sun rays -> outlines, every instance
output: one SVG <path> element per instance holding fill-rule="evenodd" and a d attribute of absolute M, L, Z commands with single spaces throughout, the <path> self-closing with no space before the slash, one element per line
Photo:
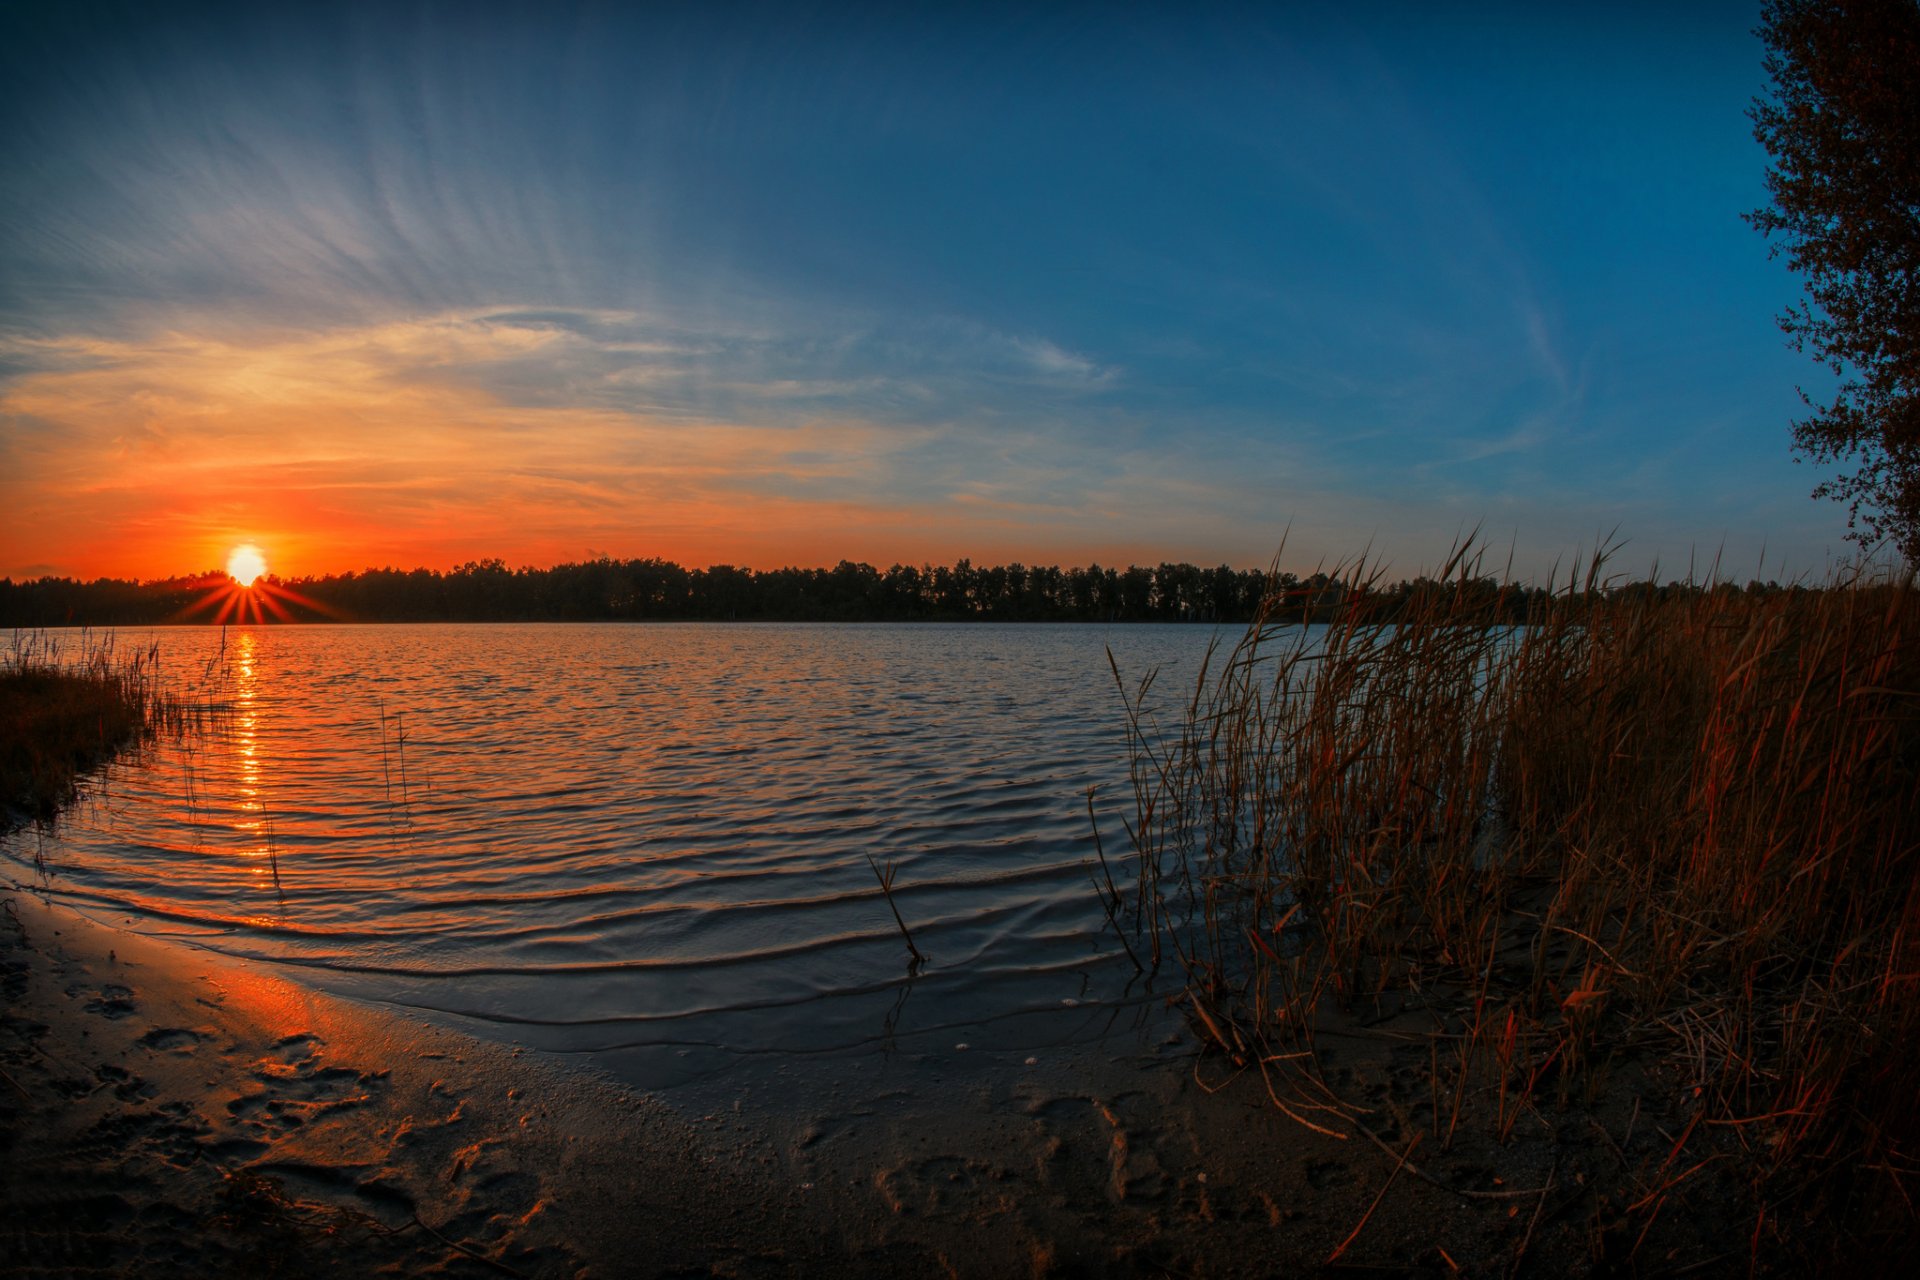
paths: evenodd
<path fill-rule="evenodd" d="M 295 610 L 308 619 L 315 617 L 339 618 L 336 611 L 264 575 L 265 564 L 256 548 L 237 547 L 226 575 L 211 575 L 202 582 L 204 592 L 177 615 L 176 621 L 205 622 L 222 625 L 279 623 L 297 621 Z M 242 550 L 251 550 L 260 575 L 245 581 L 233 570 Z M 255 568 L 252 561 L 237 566 L 243 570 Z"/>

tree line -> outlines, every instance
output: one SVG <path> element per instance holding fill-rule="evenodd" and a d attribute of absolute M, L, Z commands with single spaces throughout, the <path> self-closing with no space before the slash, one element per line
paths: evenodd
<path fill-rule="evenodd" d="M 1355 615 L 1390 623 L 1434 593 L 1466 594 L 1489 622 L 1522 623 L 1549 605 L 1547 588 L 1502 583 L 1492 577 L 1415 578 L 1394 583 L 1337 572 L 1306 575 L 1175 563 L 1118 568 L 1009 565 L 893 565 L 885 570 L 848 560 L 829 568 L 750 569 L 726 565 L 691 570 L 665 559 L 599 559 L 544 568 L 509 568 L 499 559 L 472 561 L 448 571 L 382 568 L 317 577 L 267 578 L 248 591 L 219 573 L 146 581 L 46 577 L 20 582 L 0 578 L 0 627 L 121 626 L 252 620 L 270 622 L 787 621 L 1246 622 L 1268 601 L 1269 616 L 1284 622 L 1322 622 Z M 1614 591 L 1693 592 L 1699 587 L 1634 583 Z M 1755 582 L 1749 593 L 1781 589 Z"/>

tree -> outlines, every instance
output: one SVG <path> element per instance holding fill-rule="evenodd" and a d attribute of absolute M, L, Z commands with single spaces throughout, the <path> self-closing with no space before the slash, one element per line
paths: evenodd
<path fill-rule="evenodd" d="M 1920 563 L 1920 4 L 1913 0 L 1768 0 L 1757 33 L 1765 44 L 1773 97 L 1756 101 L 1749 115 L 1773 163 L 1766 176 L 1772 205 L 1747 216 L 1803 279 L 1808 300 L 1779 317 L 1796 350 L 1809 351 L 1842 380 L 1830 403 L 1821 408 L 1802 392 L 1812 415 L 1794 424 L 1795 449 L 1820 464 L 1857 464 L 1858 470 L 1821 483 L 1813 493 L 1850 503 L 1849 537 L 1864 544 L 1889 536 L 1910 562 Z"/>

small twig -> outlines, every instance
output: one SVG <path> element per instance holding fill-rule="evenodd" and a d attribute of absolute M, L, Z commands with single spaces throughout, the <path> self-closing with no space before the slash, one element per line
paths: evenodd
<path fill-rule="evenodd" d="M 0 1068 L 0 1079 L 2 1079 L 19 1093 L 22 1098 L 31 1101 L 31 1096 L 26 1089 L 19 1084 L 4 1068 Z"/>
<path fill-rule="evenodd" d="M 1537 1204 L 1515 1256 L 1512 1275 L 1517 1280 L 1525 1256 L 1549 1194 L 1555 1189 L 1558 1164 L 1557 1154 L 1550 1171 L 1547 1185 L 1541 1189 Z"/>
<path fill-rule="evenodd" d="M 1405 1152 L 1401 1153 L 1394 1169 L 1365 1213 L 1349 1234 L 1327 1259 L 1325 1265 L 1330 1266 L 1339 1259 L 1359 1235 L 1397 1178 L 1402 1168 L 1408 1167 L 1408 1160 L 1423 1135 L 1416 1131 Z"/>
<path fill-rule="evenodd" d="M 1346 1135 L 1308 1120 L 1290 1107 L 1279 1098 L 1268 1070 L 1268 1059 L 1256 1057 L 1256 1061 L 1269 1097 L 1273 1104 L 1292 1120 L 1313 1131 L 1337 1140 L 1346 1141 Z"/>
<path fill-rule="evenodd" d="M 1732 1158 L 1726 1153 L 1722 1152 L 1707 1156 L 1676 1176 L 1668 1180 L 1633 1204 L 1628 1206 L 1626 1212 L 1634 1213 L 1653 1204 L 1657 1211 L 1657 1201 L 1662 1200 L 1668 1192 L 1707 1166 L 1723 1159 Z"/>
<path fill-rule="evenodd" d="M 391 806 L 392 780 L 386 726 L 386 717 L 383 698 L 376 698 L 379 717 L 384 786 L 386 801 Z"/>
<path fill-rule="evenodd" d="M 517 1277 L 521 1280 L 531 1280 L 526 1274 L 461 1243 L 451 1239 L 425 1222 L 417 1214 L 412 1219 L 413 1223 L 448 1247 L 485 1265 L 493 1268 L 507 1275 Z"/>
<path fill-rule="evenodd" d="M 1716 1267 L 1736 1256 L 1729 1251 L 1673 1269 L 1662 1274 L 1669 1277 L 1677 1277 L 1696 1273 Z"/>
<path fill-rule="evenodd" d="M 1405 1166 L 1408 1172 L 1433 1186 L 1465 1199 L 1500 1201 L 1520 1199 L 1538 1195 L 1552 1188 L 1533 1188 L 1504 1191 L 1480 1191 L 1461 1188 L 1448 1183 L 1409 1162 Z M 1366 1126 L 1355 1121 L 1354 1128 L 1386 1153 L 1405 1160 Z"/>
<path fill-rule="evenodd" d="M 401 806 L 403 815 L 407 823 L 411 826 L 411 817 L 405 752 L 404 748 L 407 735 L 404 722 L 404 712 L 396 712 L 395 719 L 397 729 L 395 737 L 395 754 L 397 759 L 402 797 Z"/>
<path fill-rule="evenodd" d="M 1095 787 L 1089 786 L 1086 793 L 1087 810 L 1095 842 L 1096 850 L 1106 883 L 1106 893 L 1101 895 L 1108 919 L 1137 972 L 1145 972 L 1144 967 L 1128 940 L 1118 914 L 1120 898 L 1104 849 L 1094 808 Z"/>

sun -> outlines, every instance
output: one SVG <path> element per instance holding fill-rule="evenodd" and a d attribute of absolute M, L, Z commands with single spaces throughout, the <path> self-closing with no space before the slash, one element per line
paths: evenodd
<path fill-rule="evenodd" d="M 185 606 L 172 620 L 187 621 L 211 611 L 212 621 L 222 625 L 247 625 L 294 621 L 299 616 L 340 617 L 330 606 L 301 595 L 286 584 L 266 576 L 269 567 L 264 553 L 257 544 L 247 543 L 233 546 L 226 560 L 227 575 L 223 581 L 217 575 L 206 582 L 206 594 Z"/>
<path fill-rule="evenodd" d="M 261 550 L 253 544 L 241 544 L 232 550 L 227 560 L 227 574 L 242 587 L 251 587 L 267 570 L 267 565 Z"/>

